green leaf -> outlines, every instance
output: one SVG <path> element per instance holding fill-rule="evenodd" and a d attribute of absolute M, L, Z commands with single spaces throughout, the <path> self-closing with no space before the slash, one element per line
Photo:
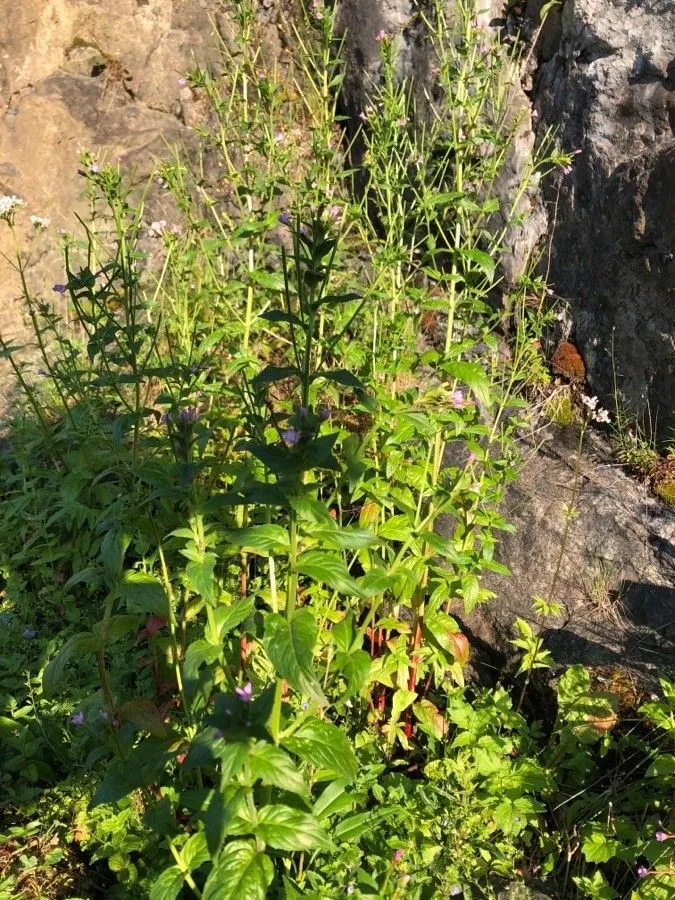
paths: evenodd
<path fill-rule="evenodd" d="M 583 876 L 573 876 L 572 880 L 585 895 L 592 900 L 612 900 L 620 896 L 609 884 L 602 873 L 596 869 L 591 877 Z"/>
<path fill-rule="evenodd" d="M 287 530 L 279 525 L 271 524 L 262 525 L 226 531 L 223 535 L 230 543 L 248 550 L 260 551 L 265 554 L 289 549 L 289 536 Z"/>
<path fill-rule="evenodd" d="M 125 604 L 130 611 L 140 611 L 160 615 L 168 619 L 169 615 L 169 608 L 165 589 L 157 577 L 149 573 L 142 572 L 126 571 L 117 587 L 117 595 Z"/>
<path fill-rule="evenodd" d="M 233 841 L 225 846 L 208 877 L 202 893 L 202 900 L 266 900 L 267 890 L 271 884 L 274 876 L 274 868 L 270 859 L 263 853 L 257 850 L 254 841 Z"/>
<path fill-rule="evenodd" d="M 313 814 L 320 819 L 327 819 L 332 815 L 352 809 L 354 805 L 354 797 L 348 793 L 346 789 L 348 782 L 346 779 L 336 779 L 330 782 L 315 802 L 313 808 Z"/>
<path fill-rule="evenodd" d="M 347 682 L 346 698 L 352 697 L 361 689 L 369 674 L 372 660 L 369 654 L 361 649 L 349 652 L 337 651 L 334 660 L 334 669 L 344 676 Z"/>
<path fill-rule="evenodd" d="M 325 698 L 312 669 L 312 653 L 318 634 L 317 626 L 312 613 L 306 609 L 297 609 L 289 620 L 278 614 L 269 614 L 265 624 L 265 637 L 263 642 L 267 655 L 274 666 L 279 677 L 285 678 L 296 691 L 306 694 L 321 704 L 325 704 Z"/>
<path fill-rule="evenodd" d="M 252 379 L 251 384 L 255 392 L 257 393 L 268 384 L 284 380 L 290 377 L 301 377 L 300 370 L 295 367 L 289 367 L 267 366 L 257 375 Z"/>
<path fill-rule="evenodd" d="M 622 848 L 621 842 L 605 834 L 603 826 L 598 823 L 591 823 L 582 829 L 582 843 L 581 850 L 587 862 L 596 862 L 603 863 L 615 858 Z"/>
<path fill-rule="evenodd" d="M 216 565 L 217 557 L 212 553 L 205 553 L 200 561 L 191 561 L 186 565 L 185 574 L 193 590 L 207 601 L 212 602 L 215 600 L 214 570 Z"/>
<path fill-rule="evenodd" d="M 305 796 L 309 793 L 308 787 L 294 760 L 280 748 L 266 741 L 258 741 L 249 748 L 249 764 L 252 777 L 254 781 L 260 779 L 264 785 L 271 785 L 287 791 Z"/>
<path fill-rule="evenodd" d="M 256 836 L 275 849 L 290 851 L 300 851 L 318 849 L 329 850 L 333 849 L 333 845 L 316 818 L 312 815 L 284 805 L 268 805 L 259 810 L 256 817 L 255 832 Z"/>
<path fill-rule="evenodd" d="M 466 259 L 476 264 L 490 282 L 494 280 L 496 264 L 490 255 L 482 251 L 472 248 L 457 248 L 459 253 Z"/>
<path fill-rule="evenodd" d="M 340 528 L 336 526 L 327 528 L 312 528 L 308 535 L 314 540 L 333 549 L 341 550 L 348 549 L 359 549 L 371 546 L 379 540 L 374 534 L 366 529 L 351 527 Z"/>
<path fill-rule="evenodd" d="M 395 814 L 397 807 L 383 807 L 363 813 L 358 813 L 342 820 L 335 825 L 330 831 L 337 842 L 348 842 L 358 840 L 364 833 L 373 831 L 376 825 Z"/>
<path fill-rule="evenodd" d="M 360 596 L 360 590 L 356 581 L 350 576 L 346 566 L 341 557 L 332 554 L 326 551 L 318 550 L 310 550 L 301 554 L 297 564 L 299 572 L 310 577 L 317 582 L 326 584 L 336 591 L 353 596 Z"/>
<path fill-rule="evenodd" d="M 327 380 L 346 387 L 351 388 L 359 392 L 365 392 L 365 386 L 361 380 L 347 370 L 340 369 L 336 370 L 330 370 L 318 373 L 314 377 L 314 379 L 323 378 Z"/>
<path fill-rule="evenodd" d="M 165 870 L 154 883 L 150 892 L 149 900 L 174 900 L 180 893 L 182 889 L 184 880 L 183 874 L 179 868 L 174 865 Z"/>
<path fill-rule="evenodd" d="M 123 533 L 117 528 L 111 528 L 104 536 L 102 541 L 100 554 L 106 578 L 109 584 L 112 585 L 118 580 L 122 572 L 124 557 L 131 540 L 129 536 Z"/>
<path fill-rule="evenodd" d="M 492 400 L 491 395 L 491 385 L 489 377 L 483 369 L 478 363 L 459 360 L 445 365 L 444 368 L 447 374 L 465 384 L 471 389 L 480 403 L 487 407 L 491 405 Z"/>
<path fill-rule="evenodd" d="M 116 711 L 117 717 L 122 721 L 129 721 L 141 729 L 147 731 L 155 737 L 164 738 L 168 732 L 159 711 L 151 700 L 143 699 L 136 699 L 121 704 Z"/>
<path fill-rule="evenodd" d="M 113 803 L 123 798 L 141 786 L 138 770 L 119 759 L 113 759 L 109 766 L 104 779 L 97 789 L 88 807 L 93 808 L 101 804 Z"/>
<path fill-rule="evenodd" d="M 50 697 L 57 691 L 62 680 L 67 665 L 74 658 L 78 659 L 100 649 L 101 643 L 99 638 L 88 632 L 84 632 L 72 636 L 68 639 L 55 658 L 48 664 L 43 673 L 43 689 L 46 697 Z"/>
<path fill-rule="evenodd" d="M 255 598 L 244 598 L 229 606 L 220 605 L 215 608 L 213 614 L 213 621 L 216 627 L 216 633 L 213 634 L 209 623 L 205 630 L 205 635 L 208 641 L 220 646 L 227 635 L 245 621 L 253 612 L 255 608 Z"/>
<path fill-rule="evenodd" d="M 299 328 L 304 328 L 303 324 L 297 316 L 282 310 L 268 310 L 260 314 L 261 319 L 272 322 L 282 322 L 293 325 Z"/>
<path fill-rule="evenodd" d="M 252 270 L 249 274 L 249 279 L 264 289 L 276 292 L 285 292 L 285 280 L 283 274 L 277 273 L 263 272 L 256 270 Z"/>
<path fill-rule="evenodd" d="M 413 528 L 410 516 L 406 515 L 395 515 L 388 519 L 378 530 L 378 537 L 400 541 L 405 541 L 413 535 Z"/>
<path fill-rule="evenodd" d="M 343 731 L 335 725 L 314 717 L 309 717 L 289 736 L 282 739 L 282 744 L 290 751 L 297 754 L 302 759 L 319 767 L 326 768 L 349 781 L 354 780 L 358 771 L 358 762 L 349 740 Z"/>
<path fill-rule="evenodd" d="M 108 644 L 116 642 L 141 625 L 141 618 L 137 615 L 115 615 L 110 617 L 108 624 L 106 639 Z M 98 622 L 92 627 L 92 631 L 98 638 L 102 638 L 102 630 L 103 622 Z"/>
<path fill-rule="evenodd" d="M 207 846 L 205 836 L 203 832 L 196 832 L 190 836 L 180 851 L 180 856 L 186 870 L 192 872 L 199 868 L 202 864 L 209 860 L 210 856 Z"/>

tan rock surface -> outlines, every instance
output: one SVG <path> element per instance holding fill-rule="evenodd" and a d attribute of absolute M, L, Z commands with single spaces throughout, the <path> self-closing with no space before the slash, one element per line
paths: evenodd
<path fill-rule="evenodd" d="M 51 298 L 51 284 L 63 278 L 54 235 L 37 234 L 30 226 L 28 215 L 49 216 L 53 229 L 73 230 L 75 223 L 74 212 L 87 209 L 82 194 L 83 181 L 77 174 L 79 149 L 91 150 L 108 162 L 118 158 L 139 183 L 147 179 L 156 158 L 166 153 L 167 145 L 191 141 L 191 128 L 185 124 L 195 103 L 190 88 L 179 85 L 179 78 L 196 63 L 214 62 L 218 53 L 210 17 L 216 1 L 171 0 L 2 0 L 0 34 L 0 82 L 4 104 L 0 120 L 0 194 L 16 194 L 28 204 L 16 219 L 22 246 L 27 254 L 30 290 Z M 22 337 L 23 317 L 18 276 L 5 257 L 13 255 L 7 227 L 0 231 L 0 330 L 6 338 Z M 0 406 L 7 402 L 10 383 L 5 369 L 0 370 Z"/>

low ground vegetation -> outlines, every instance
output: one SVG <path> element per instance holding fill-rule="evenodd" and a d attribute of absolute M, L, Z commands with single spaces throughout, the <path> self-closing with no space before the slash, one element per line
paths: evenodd
<path fill-rule="evenodd" d="M 493 190 L 512 137 L 499 80 L 505 50 L 475 31 L 468 6 L 449 24 L 439 4 L 430 20 L 442 89 L 424 129 L 413 127 L 412 101 L 393 73 L 393 36 L 381 34 L 382 80 L 350 145 L 334 106 L 341 77 L 331 9 L 312 3 L 298 32 L 295 74 L 263 68 L 252 5 L 236 3 L 238 39 L 219 76 L 195 69 L 185 79 L 211 106 L 197 161 L 177 156 L 156 174 L 174 218 L 150 221 L 119 167 L 85 154 L 80 164 L 92 215 L 62 240 L 65 275 L 48 298 L 29 282 L 19 247 L 16 260 L 35 344 L 0 347 L 17 380 L 17 401 L 0 458 L 2 611 L 0 658 L 2 817 L 0 895 L 17 897 L 203 897 L 494 897 L 508 880 L 537 884 L 558 898 L 670 898 L 675 887 L 671 814 L 675 687 L 664 678 L 655 694 L 624 701 L 599 687 L 581 665 L 555 674 L 555 705 L 542 706 L 533 687 L 537 672 L 556 668 L 536 632 L 521 619 L 513 627 L 522 666 L 515 682 L 486 686 L 467 679 L 471 649 L 452 612 L 498 601 L 480 583 L 483 572 L 509 573 L 494 557 L 503 521 L 498 501 L 519 470 L 518 435 L 555 404 L 583 429 L 609 416 L 556 381 L 541 352 L 555 317 L 544 280 L 528 274 L 510 293 L 507 313 L 516 325 L 506 354 L 493 305 L 505 228 L 521 212 L 501 208 Z M 572 161 L 548 136 L 523 186 Z M 28 211 L 11 196 L 0 209 L 7 228 Z M 349 152 L 358 141 L 365 163 L 355 182 Z M 532 600 L 542 623 L 555 605 L 541 596 Z M 442 538 L 434 528 L 441 515 L 454 526 Z"/>

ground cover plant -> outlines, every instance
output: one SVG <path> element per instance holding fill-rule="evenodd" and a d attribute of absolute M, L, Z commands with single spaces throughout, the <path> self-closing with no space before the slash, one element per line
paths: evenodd
<path fill-rule="evenodd" d="M 472 648 L 452 614 L 497 601 L 480 583 L 486 570 L 509 574 L 493 555 L 505 522 L 498 511 L 504 487 L 519 474 L 517 434 L 535 421 L 528 389 L 550 378 L 537 348 L 556 311 L 546 312 L 547 285 L 531 273 L 511 292 L 507 310 L 516 327 L 508 357 L 499 343 L 493 297 L 501 278 L 498 262 L 507 227 L 523 215 L 518 201 L 531 183 L 572 158 L 547 139 L 510 202 L 497 199 L 496 186 L 516 126 L 505 113 L 504 49 L 477 30 L 468 3 L 449 23 L 440 3 L 428 14 L 440 87 L 418 128 L 411 94 L 394 76 L 395 35 L 380 34 L 382 77 L 356 131 L 345 132 L 335 104 L 342 76 L 332 8 L 314 2 L 297 21 L 297 59 L 286 71 L 265 68 L 253 4 L 242 0 L 232 10 L 238 33 L 218 74 L 195 69 L 185 79 L 210 107 L 196 161 L 177 154 L 156 175 L 175 219 L 150 221 L 120 167 L 84 153 L 80 167 L 92 214 L 62 239 L 65 275 L 49 296 L 29 283 L 19 246 L 16 263 L 35 340 L 32 347 L 0 346 L 17 379 L 17 403 L 1 458 L 0 564 L 3 576 L 0 681 L 3 798 L 0 893 L 20 897 L 377 897 L 494 897 L 507 880 L 544 883 L 555 897 L 667 898 L 674 886 L 669 800 L 672 790 L 675 689 L 663 678 L 660 692 L 623 707 L 579 665 L 556 675 L 554 713 L 536 704 L 534 676 L 554 665 L 536 632 L 524 621 L 515 622 L 514 645 L 523 656 L 517 680 L 491 686 L 465 681 Z M 571 412 L 587 426 L 606 417 L 589 398 Z M 12 233 L 23 202 L 9 196 L 0 211 Z M 532 598 L 541 621 L 554 609 L 549 598 Z M 365 164 L 357 174 L 351 160 L 358 145 Z"/>

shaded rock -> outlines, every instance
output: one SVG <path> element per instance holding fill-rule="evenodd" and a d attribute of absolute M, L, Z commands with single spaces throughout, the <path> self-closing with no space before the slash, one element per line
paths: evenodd
<path fill-rule="evenodd" d="M 561 12 L 552 13 L 538 43 L 539 66 L 534 79 L 533 98 L 543 129 L 549 125 L 558 127 L 563 147 L 582 149 L 570 173 L 558 175 L 547 191 L 553 223 L 550 276 L 558 294 L 569 301 L 575 320 L 576 340 L 585 359 L 592 388 L 610 409 L 613 390 L 612 354 L 619 379 L 618 387 L 637 414 L 649 413 L 663 439 L 675 424 L 675 218 L 673 207 L 675 187 L 675 2 L 668 0 L 647 3 L 616 0 L 566 0 Z M 533 17 L 542 3 L 529 3 Z"/>
<path fill-rule="evenodd" d="M 513 571 L 512 577 L 489 576 L 484 583 L 497 596 L 465 617 L 455 609 L 482 661 L 499 665 L 517 655 L 510 642 L 516 616 L 528 621 L 537 634 L 539 630 L 557 663 L 609 666 L 627 670 L 642 684 L 652 684 L 659 675 L 675 671 L 675 510 L 665 506 L 610 461 L 607 445 L 597 435 L 587 435 L 579 466 L 578 495 L 574 498 L 578 436 L 574 429 L 552 429 L 540 450 L 525 445 L 526 459 L 519 481 L 509 486 L 501 512 L 517 531 L 502 538 L 496 556 Z M 531 607 L 535 595 L 561 604 L 561 614 L 539 623 Z M 575 510 L 566 528 L 566 508 L 573 502 Z"/>

